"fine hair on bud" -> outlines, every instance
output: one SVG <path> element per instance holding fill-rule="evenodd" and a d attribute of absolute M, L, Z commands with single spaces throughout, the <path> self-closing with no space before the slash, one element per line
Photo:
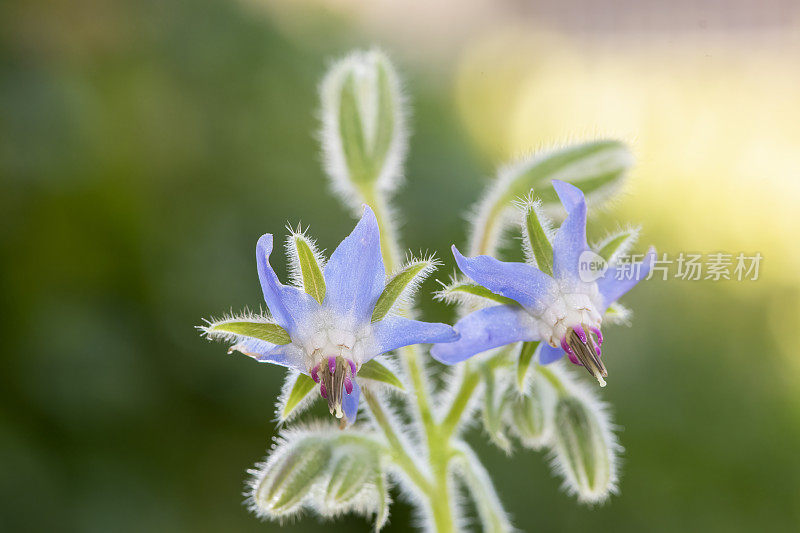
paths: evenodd
<path fill-rule="evenodd" d="M 322 106 L 321 142 L 324 162 L 333 190 L 353 209 L 358 210 L 364 200 L 364 189 L 387 193 L 393 191 L 402 178 L 402 166 L 407 148 L 406 105 L 397 73 L 386 55 L 377 49 L 353 52 L 330 67 L 321 84 L 320 91 Z"/>
<path fill-rule="evenodd" d="M 525 394 L 516 394 L 511 406 L 506 415 L 508 427 L 511 433 L 517 437 L 523 446 L 534 450 L 538 450 L 552 443 L 553 433 L 553 421 L 557 396 L 555 390 L 540 375 L 526 379 Z"/>
<path fill-rule="evenodd" d="M 567 391 L 560 394 L 554 408 L 552 455 L 552 464 L 555 470 L 564 480 L 563 487 L 568 493 L 576 495 L 580 502 L 591 504 L 601 503 L 617 491 L 619 454 L 623 451 L 614 433 L 607 405 L 598 398 L 595 393 L 582 384 L 564 379 Z M 565 376 L 567 372 L 562 370 L 558 375 Z"/>

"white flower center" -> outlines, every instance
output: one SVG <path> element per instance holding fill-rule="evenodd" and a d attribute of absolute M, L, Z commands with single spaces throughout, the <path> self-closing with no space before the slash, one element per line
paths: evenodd
<path fill-rule="evenodd" d="M 535 324 L 542 339 L 554 347 L 560 347 L 562 339 L 566 338 L 569 328 L 581 325 L 587 328 L 599 328 L 603 319 L 598 311 L 600 298 L 596 283 L 582 283 L 578 286 L 562 287 L 555 293 L 552 301 L 540 315 L 533 315 Z"/>

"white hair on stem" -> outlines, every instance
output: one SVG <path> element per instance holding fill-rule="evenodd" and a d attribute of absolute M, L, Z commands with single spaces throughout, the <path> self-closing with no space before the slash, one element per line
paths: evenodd
<path fill-rule="evenodd" d="M 492 482 L 491 477 L 472 449 L 464 441 L 457 441 L 453 444 L 453 448 L 459 455 L 455 467 L 458 477 L 464 484 L 467 493 L 474 503 L 483 526 L 481 530 L 499 533 L 508 533 L 516 531 L 508 514 L 505 510 Z"/>

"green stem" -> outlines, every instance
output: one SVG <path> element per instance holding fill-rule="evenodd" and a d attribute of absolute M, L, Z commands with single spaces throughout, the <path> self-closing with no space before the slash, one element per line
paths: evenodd
<path fill-rule="evenodd" d="M 455 523 L 452 513 L 451 497 L 448 476 L 451 453 L 450 438 L 452 432 L 442 433 L 433 416 L 429 392 L 421 350 L 415 345 L 400 350 L 413 389 L 411 393 L 415 399 L 415 407 L 425 435 L 433 482 L 429 481 L 418 469 L 397 436 L 380 404 L 374 396 L 365 392 L 365 396 L 375 418 L 395 452 L 398 462 L 417 486 L 427 495 L 435 527 L 438 533 L 450 533 L 455 531 Z M 382 197 L 373 190 L 363 190 L 362 194 L 365 202 L 370 205 L 375 213 L 381 235 L 381 245 L 384 262 L 388 270 L 396 270 L 400 265 L 398 247 L 393 226 L 387 215 L 388 207 Z M 404 309 L 404 314 L 411 314 L 411 309 Z"/>
<path fill-rule="evenodd" d="M 409 454 L 390 422 L 386 413 L 378 398 L 365 386 L 362 390 L 365 400 L 369 406 L 374 418 L 384 433 L 391 448 L 393 456 L 398 465 L 403 469 L 412 481 L 420 487 L 423 491 L 429 495 L 433 495 L 433 489 L 430 482 L 418 468 L 416 464 Z"/>
<path fill-rule="evenodd" d="M 460 385 L 448 412 L 441 423 L 441 429 L 442 435 L 446 438 L 450 438 L 457 427 L 479 382 L 479 373 L 473 370 L 469 365 L 469 363 L 465 363 L 464 372 L 462 376 Z"/>

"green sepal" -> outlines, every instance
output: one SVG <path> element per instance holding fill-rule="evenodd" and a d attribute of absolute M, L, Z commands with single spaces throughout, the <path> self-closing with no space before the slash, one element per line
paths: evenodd
<path fill-rule="evenodd" d="M 277 324 L 264 322 L 256 322 L 235 319 L 231 320 L 225 320 L 214 323 L 205 328 L 206 332 L 211 336 L 215 333 L 222 334 L 231 334 L 254 338 L 266 341 L 270 343 L 278 345 L 287 344 L 291 342 L 291 338 L 287 331 Z"/>
<path fill-rule="evenodd" d="M 528 341 L 521 344 L 519 355 L 517 360 L 516 379 L 518 391 L 522 394 L 524 394 L 524 390 L 526 377 L 530 367 L 531 361 L 539 345 L 539 341 Z"/>
<path fill-rule="evenodd" d="M 358 104 L 358 97 L 355 77 L 352 72 L 348 72 L 341 86 L 339 112 L 339 132 L 350 179 L 352 182 L 361 184 L 375 178 L 367 151 L 366 140 L 364 134 L 360 110 Z"/>
<path fill-rule="evenodd" d="M 305 292 L 313 297 L 321 304 L 325 298 L 326 290 L 326 286 L 322 269 L 312 246 L 302 234 L 295 234 L 292 237 L 297 254 L 297 258 L 303 285 Z"/>
<path fill-rule="evenodd" d="M 397 132 L 395 117 L 398 96 L 394 94 L 387 63 L 381 59 L 375 62 L 375 87 L 370 87 L 371 80 L 365 79 L 361 80 L 351 71 L 346 73 L 343 79 L 340 92 L 339 113 L 339 132 L 350 179 L 353 183 L 361 185 L 374 182 L 380 174 Z M 372 138 L 367 138 L 362 107 L 358 103 L 366 98 L 365 93 L 373 90 L 377 92 L 376 124 Z M 359 87 L 359 81 L 365 85 Z"/>
<path fill-rule="evenodd" d="M 482 286 L 472 282 L 464 281 L 456 281 L 444 286 L 441 290 L 436 293 L 436 297 L 441 300 L 448 301 L 456 301 L 460 298 L 469 297 L 477 297 L 487 299 L 503 305 L 510 305 L 519 306 L 520 304 L 513 299 L 497 294 Z"/>
<path fill-rule="evenodd" d="M 595 246 L 595 252 L 607 262 L 612 264 L 620 256 L 626 254 L 635 243 L 638 238 L 640 230 L 639 228 L 628 228 L 611 234 L 604 239 Z"/>
<path fill-rule="evenodd" d="M 316 385 L 312 378 L 304 374 L 298 373 L 280 413 L 280 421 L 284 421 L 288 419 L 292 413 L 301 403 L 314 389 Z"/>
<path fill-rule="evenodd" d="M 524 215 L 523 233 L 524 239 L 528 253 L 538 269 L 548 275 L 553 276 L 553 248 L 545 228 L 549 226 L 549 221 L 543 219 L 544 215 L 540 206 L 540 202 L 530 202 L 526 204 Z"/>
<path fill-rule="evenodd" d="M 330 505 L 348 503 L 367 487 L 380 472 L 379 455 L 373 447 L 358 445 L 348 445 L 337 450 L 341 452 L 334 461 L 330 480 L 326 488 L 326 499 Z"/>
<path fill-rule="evenodd" d="M 387 384 L 395 387 L 404 390 L 404 386 L 398 377 L 390 370 L 385 366 L 374 359 L 372 359 L 361 366 L 358 372 L 358 379 L 367 379 Z"/>
<path fill-rule="evenodd" d="M 372 317 L 372 322 L 376 322 L 382 320 L 391 309 L 409 285 L 414 284 L 417 277 L 425 275 L 426 271 L 432 267 L 434 261 L 428 260 L 412 261 L 407 264 L 388 281 L 375 306 Z"/>

